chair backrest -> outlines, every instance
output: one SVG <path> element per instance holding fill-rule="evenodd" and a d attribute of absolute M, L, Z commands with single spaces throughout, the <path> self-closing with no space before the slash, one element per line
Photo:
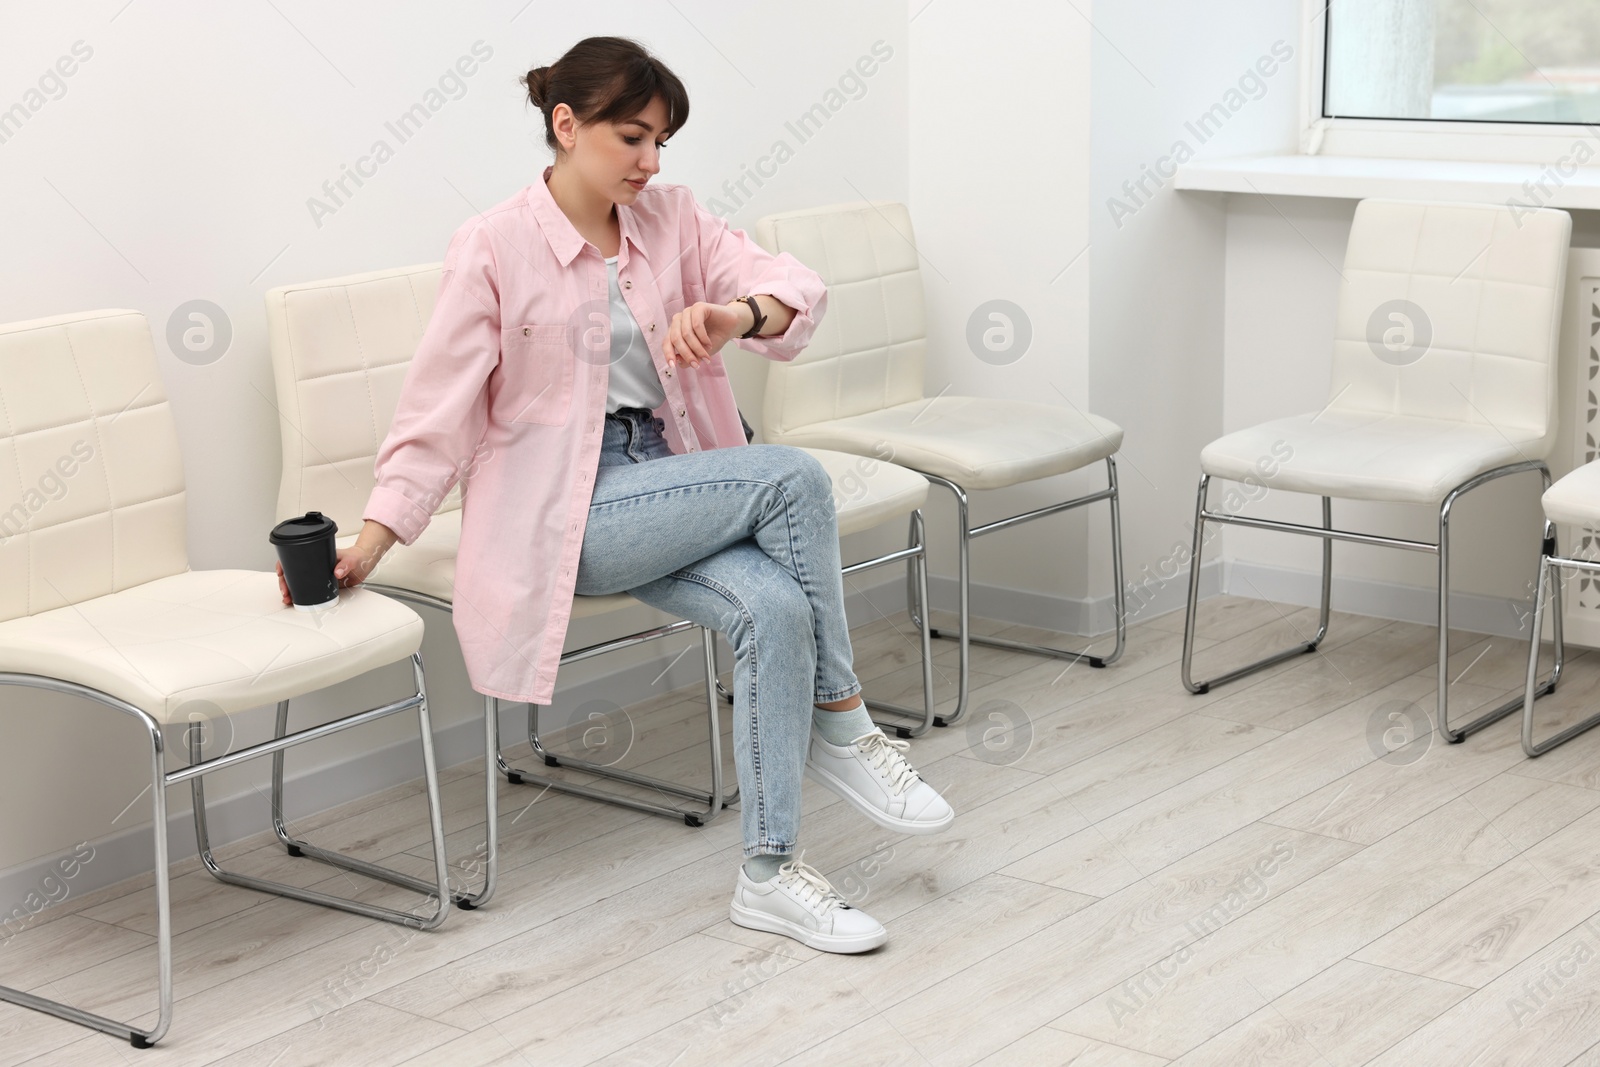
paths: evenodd
<path fill-rule="evenodd" d="M 856 415 L 922 399 L 926 342 L 923 291 L 916 246 L 906 206 L 887 200 L 832 205 L 765 216 L 757 221 L 752 237 L 769 252 L 787 252 L 819 274 L 828 288 L 828 308 L 806 350 L 790 362 L 772 361 L 768 369 L 762 424 L 767 440 L 812 423 Z"/>
<path fill-rule="evenodd" d="M 430 263 L 279 287 L 266 293 L 267 322 L 280 419 L 283 459 L 277 507 L 278 521 L 314 509 L 334 518 L 341 537 L 359 532 L 363 511 L 375 484 L 375 457 L 391 426 L 404 377 L 432 312 L 442 274 L 442 263 Z M 441 502 L 436 515 L 462 506 L 459 482 Z"/>
<path fill-rule="evenodd" d="M 0 621 L 36 614 L 123 590 L 187 570 L 185 480 L 176 430 L 145 315 L 135 310 L 110 309 L 0 325 Z"/>
<path fill-rule="evenodd" d="M 1571 220 L 1565 211 L 1486 204 L 1369 199 L 1357 205 L 1342 272 L 1329 407 L 1342 410 L 1418 416 L 1486 426 L 1551 443 L 1555 431 L 1558 343 Z"/>

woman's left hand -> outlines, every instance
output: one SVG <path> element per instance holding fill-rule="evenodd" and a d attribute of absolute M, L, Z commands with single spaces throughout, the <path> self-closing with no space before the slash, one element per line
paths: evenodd
<path fill-rule="evenodd" d="M 748 328 L 749 313 L 728 305 L 697 302 L 672 317 L 663 347 L 664 357 L 668 363 L 693 367 L 717 354 L 726 343 Z"/>

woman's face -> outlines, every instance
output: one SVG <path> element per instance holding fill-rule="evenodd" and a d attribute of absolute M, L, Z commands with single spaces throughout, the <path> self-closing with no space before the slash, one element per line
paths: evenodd
<path fill-rule="evenodd" d="M 568 161 L 588 185 L 615 203 L 632 204 L 648 180 L 660 171 L 660 146 L 668 117 L 665 101 L 657 95 L 639 115 L 617 123 L 599 122 L 574 127 L 575 144 L 568 154 Z"/>

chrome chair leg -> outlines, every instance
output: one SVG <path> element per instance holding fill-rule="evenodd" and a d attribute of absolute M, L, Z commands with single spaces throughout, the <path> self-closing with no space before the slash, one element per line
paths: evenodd
<path fill-rule="evenodd" d="M 956 483 L 925 471 L 919 471 L 932 482 L 945 486 L 954 495 L 957 513 L 958 552 L 958 628 L 955 635 L 932 627 L 931 637 L 955 640 L 959 643 L 959 672 L 956 710 L 950 716 L 936 716 L 934 725 L 947 726 L 960 722 L 966 712 L 969 700 L 970 645 L 975 644 L 1077 662 L 1084 661 L 1094 668 L 1107 667 L 1121 658 L 1126 644 L 1126 591 L 1124 587 L 1118 478 L 1114 456 L 1107 456 L 1106 463 L 1108 486 L 1104 490 L 986 524 L 976 529 L 970 528 L 968 499 L 965 490 Z M 1110 507 L 1114 584 L 1115 643 L 1110 655 L 1100 656 L 1088 650 L 1075 651 L 970 633 L 970 541 L 974 537 L 1039 517 L 1099 501 L 1108 500 Z"/>
<path fill-rule="evenodd" d="M 895 561 L 903 554 L 907 565 L 909 590 L 908 611 L 918 629 L 922 670 L 923 707 L 919 709 L 870 697 L 864 690 L 861 694 L 865 708 L 912 720 L 914 724 L 874 718 L 873 723 L 903 739 L 919 737 L 927 733 L 937 722 L 933 676 L 932 631 L 928 614 L 927 565 L 925 526 L 921 509 L 915 509 L 908 519 L 908 547 L 905 552 L 877 558 L 845 568 L 845 574 Z"/>
<path fill-rule="evenodd" d="M 494 895 L 498 879 L 498 821 L 499 815 L 497 766 L 505 766 L 500 751 L 499 697 L 484 695 L 485 785 L 485 837 L 478 856 L 466 866 L 474 874 L 481 870 L 483 878 L 482 888 L 475 893 L 464 890 L 454 897 L 456 907 L 470 911 L 486 905 Z"/>
<path fill-rule="evenodd" d="M 1200 693 L 1295 656 L 1314 651 L 1327 632 L 1331 584 L 1331 549 L 1334 539 L 1436 554 L 1438 560 L 1436 729 L 1452 744 L 1521 708 L 1529 698 L 1521 693 L 1460 727 L 1451 727 L 1448 716 L 1449 596 L 1449 522 L 1452 506 L 1461 496 L 1482 485 L 1508 475 L 1537 470 L 1547 490 L 1552 479 L 1544 461 L 1526 460 L 1487 471 L 1451 489 L 1440 505 L 1438 542 L 1424 542 L 1332 528 L 1330 499 L 1323 496 L 1323 523 L 1320 528 L 1206 510 L 1206 499 L 1210 476 L 1202 475 L 1197 494 L 1194 537 L 1181 669 L 1183 684 L 1191 693 Z M 1311 640 L 1202 683 L 1193 681 L 1191 671 L 1205 522 L 1221 523 L 1321 537 L 1324 548 L 1319 630 Z M 1564 647 L 1558 627 L 1552 671 L 1546 681 L 1530 690 L 1535 698 L 1553 691 L 1564 664 Z"/>
<path fill-rule="evenodd" d="M 190 766 L 169 772 L 165 767 L 165 743 L 160 724 L 141 708 L 88 686 L 38 675 L 0 672 L 0 685 L 25 685 L 87 698 L 136 718 L 145 728 L 150 742 L 154 877 L 157 915 L 158 1017 L 151 1029 L 143 1029 L 14 988 L 0 986 L 0 1001 L 40 1011 L 129 1041 L 136 1048 L 151 1048 L 169 1032 L 173 1014 L 172 938 L 167 799 L 166 787 L 191 782 L 196 836 L 202 864 L 221 881 L 425 930 L 436 928 L 446 918 L 450 906 L 441 811 L 431 725 L 420 653 L 411 655 L 416 691 L 411 697 L 285 736 L 283 732 L 287 701 L 280 703 L 278 737 L 210 760 L 203 760 L 203 735 L 195 732 L 189 735 Z M 436 902 L 434 914 L 426 916 L 392 910 L 310 890 L 229 872 L 217 865 L 209 840 L 202 778 L 206 774 L 392 715 L 413 707 L 417 708 L 434 851 L 435 883 L 429 883 L 380 868 L 376 877 L 417 888 Z M 275 829 L 281 826 L 281 787 L 273 799 Z M 357 870 L 371 866 L 339 856 L 337 865 Z M 333 855 L 296 841 L 308 856 Z"/>
<path fill-rule="evenodd" d="M 1183 685 L 1191 693 L 1204 694 L 1212 688 L 1257 672 L 1289 659 L 1314 652 L 1327 634 L 1330 616 L 1332 553 L 1333 539 L 1323 538 L 1322 567 L 1318 629 L 1310 639 L 1251 663 L 1204 681 L 1197 682 L 1192 679 L 1193 654 L 1196 632 L 1198 593 L 1207 517 L 1206 502 L 1210 476 L 1202 475 L 1198 487 L 1190 567 L 1190 574 L 1180 672 Z M 1325 495 L 1322 499 L 1322 529 L 1332 530 L 1331 499 Z"/>
<path fill-rule="evenodd" d="M 498 866 L 498 805 L 496 769 L 512 784 L 541 784 L 552 789 L 638 809 L 676 819 L 682 817 L 692 825 L 702 825 L 723 808 L 738 802 L 738 788 L 723 796 L 721 806 L 712 806 L 709 794 L 677 790 L 681 794 L 705 804 L 710 815 L 665 806 L 643 805 L 612 794 L 531 774 L 511 766 L 501 751 L 498 698 L 485 696 L 486 830 L 480 864 L 484 878 L 483 888 L 474 893 L 463 890 L 455 896 L 456 905 L 468 911 L 485 905 L 494 892 Z M 562 665 L 672 635 L 695 625 L 687 619 L 563 654 Z M 555 756 L 545 751 L 538 737 L 537 708 L 529 706 L 529 742 L 549 766 L 561 765 L 587 770 L 605 777 L 629 781 L 625 772 L 588 765 L 576 759 Z M 401 587 L 367 581 L 367 587 L 411 605 L 432 607 L 449 613 L 454 611 L 452 602 Z M 633 783 L 672 792 L 675 788 L 671 784 L 649 779 Z M 712 744 L 720 761 L 720 733 L 714 730 Z M 719 760 L 715 773 L 716 791 L 720 793 L 721 767 Z M 708 702 L 714 719 L 716 708 L 714 691 Z"/>
<path fill-rule="evenodd" d="M 913 625 L 922 628 L 928 609 L 925 597 L 919 595 L 916 576 L 912 561 L 907 559 L 906 576 L 906 602 L 908 606 L 908 613 Z M 920 508 L 908 518 L 907 537 L 907 548 L 915 547 L 925 539 Z"/>
<path fill-rule="evenodd" d="M 1561 589 L 1563 567 L 1593 572 L 1600 571 L 1600 564 L 1585 560 L 1567 559 L 1559 556 L 1555 524 L 1547 522 L 1545 544 L 1541 557 L 1530 641 L 1530 651 L 1523 699 L 1522 746 L 1528 757 L 1537 757 L 1578 735 L 1600 724 L 1600 714 L 1596 714 L 1540 742 L 1534 740 L 1533 712 L 1536 698 L 1537 674 L 1543 616 L 1547 603 L 1552 611 L 1552 628 L 1555 647 L 1559 650 L 1563 644 Z M 1549 596 L 1544 595 L 1549 580 Z"/>
<path fill-rule="evenodd" d="M 1551 486 L 1551 474 L 1543 462 L 1519 464 L 1489 472 L 1474 478 L 1451 491 L 1441 505 L 1439 517 L 1438 580 L 1438 630 L 1436 720 L 1441 735 L 1450 743 L 1460 743 L 1469 735 L 1522 708 L 1525 702 L 1525 693 L 1520 692 L 1510 699 L 1460 727 L 1453 728 L 1448 719 L 1449 595 L 1449 519 L 1454 502 L 1467 492 L 1498 477 L 1528 469 L 1536 469 L 1540 472 L 1544 491 Z M 1564 652 L 1561 631 L 1557 629 L 1554 651 L 1554 662 L 1550 676 L 1544 683 L 1535 685 L 1534 699 L 1554 690 L 1563 666 Z M 1537 632 L 1533 640 L 1536 650 L 1538 643 Z M 1547 521 L 1546 536 L 1551 526 Z M 1538 591 L 1534 593 L 1537 607 Z"/>
<path fill-rule="evenodd" d="M 14 988 L 0 986 L 0 1001 L 39 1011 L 128 1041 L 134 1048 L 150 1049 L 168 1033 L 173 1015 L 172 936 L 168 828 L 164 742 L 160 727 L 151 716 L 130 704 L 71 683 L 44 684 L 56 680 L 24 675 L 0 675 L 0 684 L 31 685 L 90 697 L 137 718 L 145 726 L 150 744 L 154 866 L 157 924 L 158 1016 L 153 1026 L 147 1030 Z"/>
<path fill-rule="evenodd" d="M 920 508 L 911 515 L 912 537 L 919 552 L 908 560 L 908 571 L 915 583 L 914 597 L 908 601 L 919 632 L 924 702 L 920 723 L 912 728 L 903 724 L 873 719 L 875 724 L 885 728 L 892 728 L 900 739 L 919 737 L 927 732 L 936 722 L 933 674 L 932 632 L 929 623 L 925 528 L 922 514 Z M 868 709 L 888 712 L 904 716 L 916 716 L 916 711 L 903 705 L 871 699 L 863 692 L 863 702 Z"/>
<path fill-rule="evenodd" d="M 202 778 L 205 770 L 191 777 L 196 838 L 202 865 L 220 881 L 428 931 L 441 924 L 449 912 L 450 896 L 431 719 L 428 709 L 420 652 L 411 656 L 416 692 L 427 798 L 435 864 L 435 878 L 432 882 L 317 846 L 289 835 L 283 814 L 283 747 L 273 752 L 271 814 L 274 832 L 291 857 L 304 857 L 418 892 L 436 903 L 433 914 L 424 916 L 237 873 L 222 868 L 211 852 Z M 289 700 L 278 703 L 275 741 L 285 738 Z M 190 733 L 191 768 L 203 764 L 202 737 L 197 733 Z"/>
<path fill-rule="evenodd" d="M 551 752 L 544 744 L 538 730 L 538 705 L 529 704 L 529 740 L 535 755 L 549 767 L 565 767 L 695 801 L 704 810 L 686 810 L 677 806 L 652 803 L 578 783 L 536 774 L 511 766 L 497 747 L 496 763 L 511 784 L 532 784 L 628 808 L 683 821 L 692 828 L 706 826 L 726 807 L 737 802 L 738 792 L 724 795 L 721 738 L 712 631 L 702 626 L 706 671 L 707 704 L 709 711 L 711 786 L 710 792 L 685 787 L 672 782 Z"/>

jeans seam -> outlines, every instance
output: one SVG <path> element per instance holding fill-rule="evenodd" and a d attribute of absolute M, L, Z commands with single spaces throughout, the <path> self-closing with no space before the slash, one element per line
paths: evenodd
<path fill-rule="evenodd" d="M 749 696 L 747 700 L 747 711 L 750 729 L 752 770 L 756 786 L 756 808 L 759 840 L 766 840 L 767 805 L 763 778 L 756 695 L 758 677 L 757 634 L 754 620 L 747 608 L 732 591 L 708 576 L 683 568 L 673 574 L 678 577 L 699 583 L 719 593 L 733 605 L 745 620 L 749 634 Z"/>
<path fill-rule="evenodd" d="M 782 492 L 782 487 L 773 482 L 757 479 L 741 478 L 737 479 L 720 479 L 669 487 L 590 505 L 595 509 L 603 509 L 617 505 L 634 503 L 649 498 L 709 488 L 722 488 L 749 485 L 769 486 Z"/>
<path fill-rule="evenodd" d="M 789 540 L 789 553 L 793 569 L 793 577 L 800 587 L 802 594 L 808 602 L 814 602 L 817 598 L 813 582 L 809 580 L 802 562 L 802 554 L 797 551 L 795 527 L 795 513 L 798 506 L 789 498 L 782 485 L 776 485 L 778 490 L 784 501 L 784 513 L 786 530 Z M 814 625 L 814 639 L 819 636 L 821 624 L 818 620 Z M 820 660 L 821 642 L 817 641 Z"/>

